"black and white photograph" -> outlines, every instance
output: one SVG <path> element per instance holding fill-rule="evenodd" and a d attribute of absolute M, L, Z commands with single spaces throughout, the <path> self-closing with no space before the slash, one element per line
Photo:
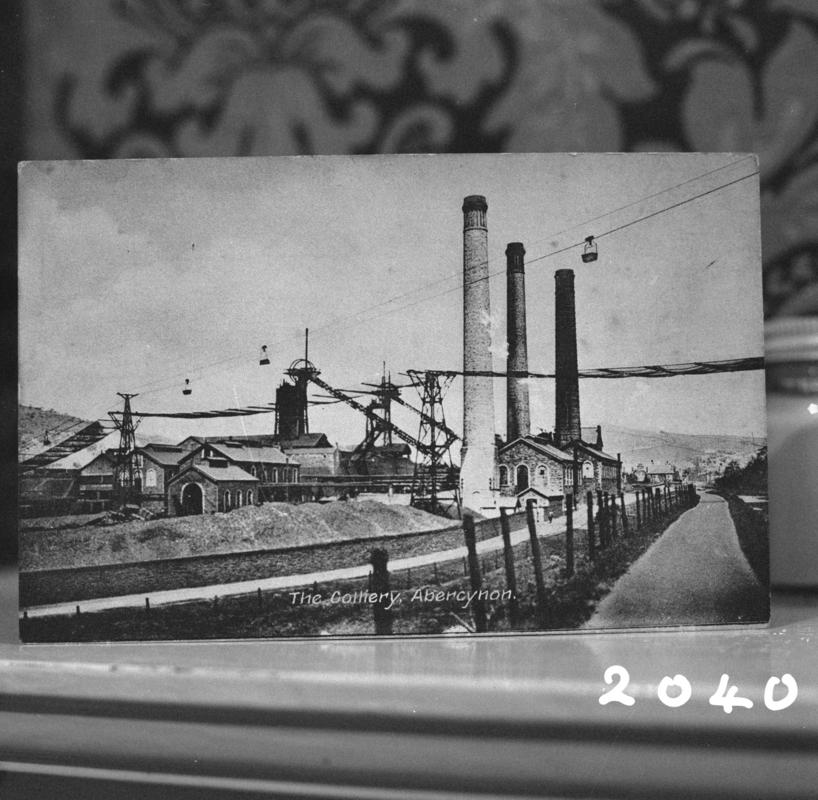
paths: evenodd
<path fill-rule="evenodd" d="M 758 161 L 748 153 L 547 154 L 332 156 L 25 162 L 19 167 L 19 626 L 23 642 L 61 642 L 506 634 L 764 624 L 769 620 L 767 449 Z"/>

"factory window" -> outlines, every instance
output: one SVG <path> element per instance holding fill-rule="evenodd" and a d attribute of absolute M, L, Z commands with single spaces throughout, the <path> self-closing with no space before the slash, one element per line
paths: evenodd
<path fill-rule="evenodd" d="M 229 490 L 223 493 L 223 510 L 226 511 L 230 509 L 231 505 L 231 499 Z"/>
<path fill-rule="evenodd" d="M 236 507 L 238 508 L 242 506 L 243 504 L 242 497 L 242 493 L 240 490 L 236 490 Z"/>
<path fill-rule="evenodd" d="M 503 487 L 508 485 L 508 467 L 502 464 L 499 468 L 499 478 L 500 486 Z"/>
<path fill-rule="evenodd" d="M 277 468 L 273 468 L 272 473 L 272 482 L 279 482 L 279 473 Z"/>
<path fill-rule="evenodd" d="M 146 488 L 152 487 L 156 487 L 157 483 L 156 471 L 153 469 L 148 469 L 146 473 L 146 477 L 145 484 Z"/>
<path fill-rule="evenodd" d="M 548 481 L 547 480 L 547 468 L 543 465 L 538 465 L 537 470 L 537 474 L 540 485 L 546 485 Z"/>
<path fill-rule="evenodd" d="M 518 466 L 516 472 L 516 491 L 519 492 L 529 488 L 529 471 L 527 466 L 523 464 Z"/>
<path fill-rule="evenodd" d="M 253 494 L 252 490 L 248 490 L 247 493 L 247 504 L 252 506 L 253 502 Z"/>

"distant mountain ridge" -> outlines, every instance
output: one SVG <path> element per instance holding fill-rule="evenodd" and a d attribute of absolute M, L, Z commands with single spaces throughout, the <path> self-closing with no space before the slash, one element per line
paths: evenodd
<path fill-rule="evenodd" d="M 662 431 L 650 431 L 612 425 L 602 426 L 604 450 L 610 454 L 620 453 L 626 468 L 633 469 L 639 462 L 648 467 L 651 462 L 658 464 L 668 463 L 681 469 L 693 465 L 698 461 L 714 465 L 734 459 L 742 463 L 766 444 L 766 436 L 743 436 L 724 434 L 693 434 Z"/>

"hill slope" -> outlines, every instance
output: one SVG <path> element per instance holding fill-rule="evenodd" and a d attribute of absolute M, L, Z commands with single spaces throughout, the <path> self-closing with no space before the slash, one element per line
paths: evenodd
<path fill-rule="evenodd" d="M 767 444 L 764 436 L 748 437 L 729 435 L 688 434 L 663 431 L 649 431 L 609 425 L 603 427 L 604 450 L 611 454 L 620 453 L 626 468 L 633 468 L 640 462 L 647 466 L 652 461 L 657 464 L 669 463 L 682 469 L 697 462 L 726 462 L 734 458 L 742 463 L 751 457 L 758 449 Z"/>
<path fill-rule="evenodd" d="M 61 433 L 72 427 L 86 422 L 76 417 L 60 413 L 52 409 L 46 409 L 32 406 L 18 405 L 18 450 L 37 450 L 42 449 L 43 443 L 42 439 L 47 431 L 52 441 L 61 437 Z"/>

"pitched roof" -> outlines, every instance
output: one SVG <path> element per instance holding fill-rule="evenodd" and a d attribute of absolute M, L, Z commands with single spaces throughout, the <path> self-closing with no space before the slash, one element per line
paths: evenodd
<path fill-rule="evenodd" d="M 190 451 L 176 446 L 153 443 L 149 443 L 136 449 L 136 452 L 140 453 L 164 467 L 177 466 L 181 460 L 190 454 Z"/>
<path fill-rule="evenodd" d="M 516 493 L 517 499 L 521 498 L 524 494 L 536 494 L 543 498 L 548 499 L 548 495 L 541 490 L 532 486 L 530 486 Z"/>
<path fill-rule="evenodd" d="M 101 460 L 107 461 L 112 467 L 116 465 L 116 458 L 115 451 L 111 450 L 106 450 L 97 455 L 79 470 L 81 473 L 90 466 Z"/>
<path fill-rule="evenodd" d="M 321 447 L 330 447 L 331 445 L 325 434 L 320 433 L 310 433 L 304 434 L 294 439 L 282 439 L 278 440 L 278 446 L 284 449 L 310 448 Z"/>
<path fill-rule="evenodd" d="M 584 451 L 593 457 L 602 460 L 607 460 L 618 464 L 618 460 L 616 457 L 606 453 L 601 450 L 590 445 L 580 440 L 581 441 L 572 442 L 570 446 L 576 444 L 579 449 Z"/>
<path fill-rule="evenodd" d="M 233 441 L 215 442 L 208 443 L 213 450 L 223 454 L 227 459 L 235 461 L 268 464 L 287 464 L 295 463 L 277 447 L 269 446 L 252 446 L 246 443 Z"/>
<path fill-rule="evenodd" d="M 542 454 L 547 456 L 552 459 L 563 462 L 572 462 L 573 459 L 571 455 L 551 445 L 538 441 L 532 436 L 527 436 L 516 439 L 504 445 L 500 450 L 501 453 L 516 445 L 521 443 Z"/>
<path fill-rule="evenodd" d="M 190 466 L 171 479 L 168 483 L 172 483 L 178 481 L 192 471 L 198 471 L 204 476 L 215 482 L 249 482 L 258 483 L 258 479 L 236 465 L 229 464 L 224 467 L 213 467 L 207 464 L 196 464 Z"/>

